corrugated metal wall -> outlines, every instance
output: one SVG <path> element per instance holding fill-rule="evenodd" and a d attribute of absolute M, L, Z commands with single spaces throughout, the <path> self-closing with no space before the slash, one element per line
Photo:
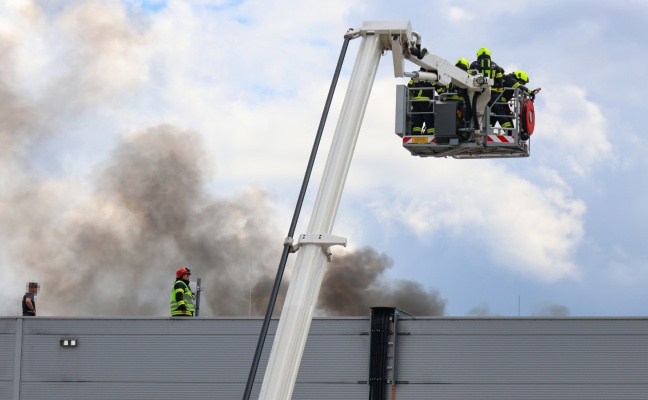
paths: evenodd
<path fill-rule="evenodd" d="M 242 397 L 262 321 L 244 318 L 232 319 L 199 318 L 185 319 L 92 319 L 28 318 L 23 321 L 20 399 L 39 400 L 84 400 L 149 399 L 153 400 L 187 398 L 196 399 L 236 399 Z M 294 399 L 361 399 L 368 388 L 358 381 L 366 380 L 368 366 L 368 339 L 366 318 L 314 320 L 305 351 Z M 0 399 L 12 399 L 13 363 L 0 366 L 0 378 L 8 384 L 7 389 L 0 387 Z M 265 350 L 260 363 L 252 398 L 256 398 L 260 389 L 269 355 Z M 0 341 L 0 354 L 6 354 L 12 358 L 15 346 L 15 335 L 3 335 L 7 339 Z M 60 347 L 60 339 L 78 339 L 78 347 Z M 276 324 L 273 320 L 266 343 L 267 350 L 273 342 Z"/>
<path fill-rule="evenodd" d="M 14 356 L 15 352 L 16 330 L 16 318 L 6 319 L 0 318 L 0 399 L 12 399 L 13 395 L 14 375 L 15 361 Z"/>
<path fill-rule="evenodd" d="M 132 318 L 81 319 L 69 318 L 27 318 L 22 320 L 22 335 L 16 336 L 21 318 L 0 318 L 0 400 L 42 400 L 201 399 L 238 399 L 242 396 L 262 321 L 258 319 L 236 318 L 152 319 Z M 399 319 L 396 346 L 396 371 L 395 400 L 419 399 L 589 399 L 648 399 L 648 318 L 576 318 L 554 319 L 510 318 L 420 318 L 413 320 Z M 321 318 L 313 320 L 293 399 L 368 399 L 369 318 Z M 266 350 L 262 358 L 252 398 L 257 398 L 269 354 Z M 65 338 L 79 340 L 78 348 L 62 348 L 58 341 Z M 20 368 L 19 399 L 14 392 L 14 369 Z M 269 350 L 277 324 L 273 320 L 265 346 Z M 21 358 L 13 360 L 21 339 Z M 392 386 L 386 386 L 387 399 L 392 399 Z"/>
<path fill-rule="evenodd" d="M 397 399 L 564 399 L 648 399 L 648 319 L 584 319 L 572 318 L 560 319 L 504 318 L 492 319 L 447 318 L 403 321 L 399 323 L 398 348 L 397 352 L 398 380 L 408 382 L 397 385 Z"/>

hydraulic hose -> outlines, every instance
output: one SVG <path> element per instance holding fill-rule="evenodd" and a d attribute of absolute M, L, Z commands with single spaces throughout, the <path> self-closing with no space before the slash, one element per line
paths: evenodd
<path fill-rule="evenodd" d="M 475 112 L 476 108 L 477 99 L 481 94 L 481 92 L 475 92 L 475 93 L 472 100 L 472 105 L 471 107 L 473 112 L 472 113 L 473 121 L 475 129 L 478 129 L 479 126 L 477 116 L 477 112 Z"/>
<path fill-rule="evenodd" d="M 466 105 L 467 111 L 466 109 L 467 115 L 463 117 L 464 121 L 469 122 L 472 118 L 473 112 L 473 108 L 470 103 L 470 101 L 467 101 L 463 103 L 467 104 Z M 468 99 L 469 98 L 467 89 L 460 89 L 460 94 L 464 99 Z"/>
<path fill-rule="evenodd" d="M 358 36 L 348 33 L 345 38 L 334 74 L 313 146 L 293 216 L 286 241 L 283 250 L 278 269 L 265 316 L 250 370 L 243 398 L 243 400 L 249 400 L 260 360 L 272 315 L 275 305 L 286 264 L 288 256 L 292 248 L 292 244 L 288 239 L 292 240 L 299 217 L 314 164 L 320 142 L 333 97 L 345 56 L 350 40 Z"/>

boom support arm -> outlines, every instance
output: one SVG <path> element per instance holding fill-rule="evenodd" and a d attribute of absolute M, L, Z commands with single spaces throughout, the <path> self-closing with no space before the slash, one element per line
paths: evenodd
<path fill-rule="evenodd" d="M 365 21 L 358 33 L 363 36 L 370 35 L 379 35 L 383 51 L 391 50 L 393 59 L 394 73 L 395 77 L 411 76 L 412 74 L 405 72 L 405 59 L 434 74 L 432 76 L 421 74 L 423 80 L 427 80 L 444 85 L 452 83 L 459 87 L 468 90 L 469 100 L 472 104 L 475 93 L 480 93 L 476 105 L 476 113 L 481 118 L 490 99 L 490 88 L 493 84 L 492 79 L 477 75 L 472 75 L 458 68 L 446 60 L 425 50 L 421 58 L 412 54 L 411 48 L 420 47 L 420 35 L 412 31 L 410 21 Z M 412 40 L 413 35 L 416 39 Z"/>
<path fill-rule="evenodd" d="M 330 235 L 332 230 L 347 175 L 375 76 L 382 53 L 387 50 L 392 50 L 395 77 L 406 77 L 404 60 L 408 60 L 432 72 L 426 77 L 442 84 L 453 83 L 468 90 L 470 94 L 488 92 L 490 82 L 479 76 L 472 76 L 437 56 L 426 54 L 420 59 L 411 53 L 412 42 L 409 38 L 414 35 L 409 21 L 365 21 L 361 29 L 347 34 L 356 37 L 361 36 L 362 40 L 338 121 L 306 235 Z M 323 277 L 327 256 L 318 241 L 308 240 L 301 244 L 282 311 L 260 393 L 259 400 L 287 400 L 291 398 Z M 479 102 L 484 101 L 483 107 L 478 103 L 482 111 L 491 96 L 479 96 Z"/>

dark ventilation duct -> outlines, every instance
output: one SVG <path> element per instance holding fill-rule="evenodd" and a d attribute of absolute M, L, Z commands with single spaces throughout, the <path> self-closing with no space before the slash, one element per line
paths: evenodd
<path fill-rule="evenodd" d="M 387 400 L 387 390 L 389 389 L 391 393 L 391 399 L 395 398 L 396 372 L 397 328 L 398 319 L 402 318 L 410 319 L 414 317 L 408 313 L 393 307 L 372 307 L 370 323 L 371 328 L 370 333 L 369 388 L 369 400 Z"/>

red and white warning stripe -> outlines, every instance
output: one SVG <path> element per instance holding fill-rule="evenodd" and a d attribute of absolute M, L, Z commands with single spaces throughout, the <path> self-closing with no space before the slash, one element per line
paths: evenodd
<path fill-rule="evenodd" d="M 487 140 L 488 142 L 507 143 L 515 143 L 515 137 L 513 136 L 503 136 L 493 135 L 489 135 L 487 136 Z"/>

